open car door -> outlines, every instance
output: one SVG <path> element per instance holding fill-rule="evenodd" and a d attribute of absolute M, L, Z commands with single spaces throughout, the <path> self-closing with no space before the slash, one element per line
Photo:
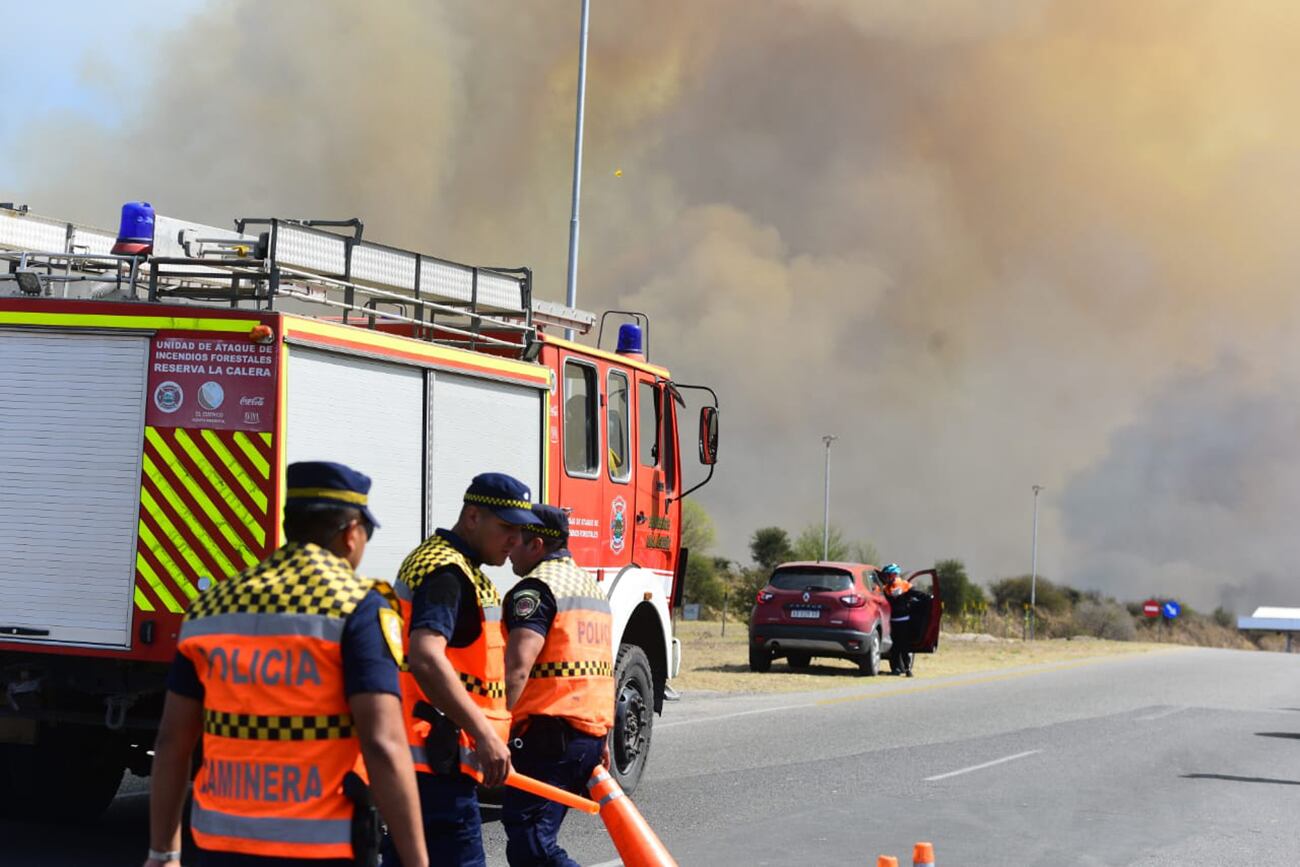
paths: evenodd
<path fill-rule="evenodd" d="M 940 584 L 935 569 L 928 569 L 914 572 L 906 576 L 906 580 L 911 583 L 913 589 L 929 596 L 929 609 L 924 628 L 918 635 L 912 650 L 917 653 L 934 653 L 938 646 L 943 606 Z"/>

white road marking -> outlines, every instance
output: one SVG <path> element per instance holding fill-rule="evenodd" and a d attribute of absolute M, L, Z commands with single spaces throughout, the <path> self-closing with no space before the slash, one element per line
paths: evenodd
<path fill-rule="evenodd" d="M 609 861 L 603 862 L 594 865 L 590 865 L 590 867 L 623 867 L 624 862 L 620 859 L 617 859 Z"/>
<path fill-rule="evenodd" d="M 1040 749 L 1028 751 L 997 759 L 977 765 L 942 774 L 926 778 L 925 781 L 929 782 L 941 780 L 987 768 L 1044 752 Z"/>
<path fill-rule="evenodd" d="M 1138 717 L 1135 717 L 1136 721 L 1151 721 L 1164 718 L 1184 711 L 1189 710 L 1189 706 L 1180 706 L 1167 709 L 1166 710 Z"/>
<path fill-rule="evenodd" d="M 752 715 L 777 712 L 789 710 L 814 707 L 818 706 L 820 701 L 763 708 L 684 720 L 656 724 L 653 728 L 657 730 L 704 722 L 711 722 Z"/>

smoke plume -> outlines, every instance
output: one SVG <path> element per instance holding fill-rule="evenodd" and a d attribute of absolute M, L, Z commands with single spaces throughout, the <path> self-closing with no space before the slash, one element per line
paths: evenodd
<path fill-rule="evenodd" d="M 683 381 L 712 383 L 723 397 L 723 464 L 700 497 L 719 523 L 722 551 L 743 560 L 749 532 L 766 524 L 798 528 L 821 520 L 823 434 L 833 433 L 832 521 L 907 566 L 961 556 L 978 579 L 1028 571 L 1032 484 L 1043 484 L 1039 568 L 1053 578 L 1133 598 L 1158 591 L 1198 606 L 1300 603 L 1300 588 L 1289 575 L 1297 475 L 1295 244 L 1300 149 L 1298 19 L 1288 2 L 1065 0 L 931 2 L 604 0 L 592 10 L 579 302 L 588 309 L 635 308 L 651 314 L 653 353 Z M 111 129 L 73 118 L 35 119 L 11 160 L 25 182 L 13 195 L 41 212 L 109 225 L 120 201 L 147 197 L 163 212 L 221 224 L 238 215 L 363 216 L 370 236 L 465 261 L 535 267 L 541 297 L 563 299 L 576 67 L 577 3 L 247 2 L 217 4 L 151 50 L 163 53 L 154 82 L 100 81 L 127 119 Z"/>

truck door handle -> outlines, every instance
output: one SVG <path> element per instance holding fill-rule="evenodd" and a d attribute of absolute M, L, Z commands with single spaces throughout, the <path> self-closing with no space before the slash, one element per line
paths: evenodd
<path fill-rule="evenodd" d="M 636 524 L 644 524 L 647 520 L 646 516 L 644 512 L 638 512 L 636 516 Z"/>
<path fill-rule="evenodd" d="M 47 636 L 51 633 L 49 629 L 45 629 L 17 626 L 0 626 L 0 634 L 30 637 L 40 637 Z"/>

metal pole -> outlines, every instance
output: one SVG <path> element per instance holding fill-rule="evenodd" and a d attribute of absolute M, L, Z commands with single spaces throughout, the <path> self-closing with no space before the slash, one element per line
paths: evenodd
<path fill-rule="evenodd" d="M 1044 488 L 1040 485 L 1034 484 L 1032 488 L 1034 497 L 1031 566 L 1031 586 L 1029 639 L 1033 641 L 1036 616 L 1036 589 L 1037 555 L 1038 503 L 1039 494 Z"/>
<path fill-rule="evenodd" d="M 576 307 L 576 284 L 579 241 L 580 203 L 586 77 L 586 67 L 589 21 L 589 0 L 582 0 L 581 12 L 580 41 L 573 176 L 570 231 L 566 288 L 566 305 L 571 308 Z M 565 337 L 571 341 L 574 337 L 574 329 L 565 328 Z"/>
<path fill-rule="evenodd" d="M 823 439 L 825 446 L 824 503 L 823 534 L 823 553 L 822 560 L 828 560 L 829 532 L 829 478 L 830 456 L 830 445 L 839 437 L 832 435 L 824 435 Z"/>
<path fill-rule="evenodd" d="M 729 587 L 724 587 L 724 594 L 722 612 L 721 637 L 725 637 L 725 630 L 727 614 L 727 606 L 729 594 Z"/>

